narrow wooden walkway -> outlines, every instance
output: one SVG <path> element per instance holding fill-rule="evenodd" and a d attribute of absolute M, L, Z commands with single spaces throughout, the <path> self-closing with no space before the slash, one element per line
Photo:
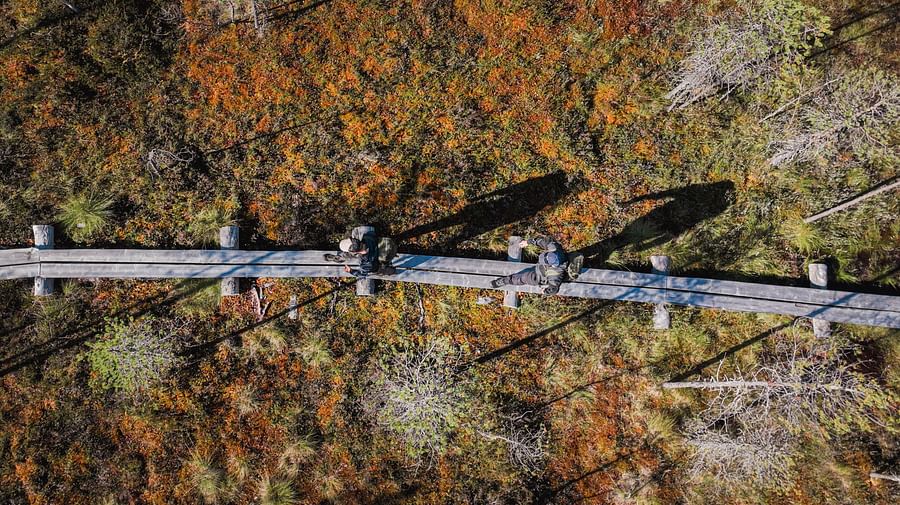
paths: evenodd
<path fill-rule="evenodd" d="M 736 311 L 781 314 L 835 322 L 900 328 L 900 297 L 817 289 L 586 268 L 576 281 L 563 284 L 558 295 L 563 296 L 714 308 Z M 348 277 L 340 265 L 324 261 L 323 254 L 329 251 L 160 250 L 14 249 L 0 251 L 0 279 L 29 278 L 178 278 L 291 277 Z M 399 272 L 391 277 L 373 276 L 385 280 L 488 289 L 492 279 L 529 268 L 529 264 L 487 260 L 401 254 L 393 261 Z M 517 287 L 520 292 L 540 292 L 540 287 Z"/>

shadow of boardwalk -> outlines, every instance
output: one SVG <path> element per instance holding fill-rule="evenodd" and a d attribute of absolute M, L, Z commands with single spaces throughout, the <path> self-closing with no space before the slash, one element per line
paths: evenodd
<path fill-rule="evenodd" d="M 505 225 L 511 224 L 532 217 L 541 211 L 555 204 L 572 191 L 564 172 L 555 172 L 546 175 L 530 179 L 475 198 L 459 212 L 426 224 L 421 225 L 397 234 L 395 238 L 404 241 L 431 233 L 440 232 L 437 238 L 429 243 L 429 248 L 445 252 L 456 251 L 461 243 Z"/>
<path fill-rule="evenodd" d="M 585 255 L 585 259 L 595 264 L 604 262 L 613 251 L 631 245 L 638 251 L 646 250 L 663 244 L 675 238 L 705 220 L 721 214 L 733 203 L 734 185 L 731 181 L 721 181 L 716 183 L 696 184 L 641 196 L 624 203 L 624 206 L 647 200 L 669 200 L 629 224 L 616 235 L 576 251 Z"/>
<path fill-rule="evenodd" d="M 57 2 L 58 6 L 55 11 L 37 21 L 37 23 L 32 26 L 13 33 L 7 37 L 0 40 L 0 50 L 4 49 L 17 43 L 43 30 L 53 28 L 62 24 L 69 20 L 83 15 L 101 5 L 101 1 L 92 1 L 78 6 L 77 12 L 67 8 L 61 2 Z"/>
<path fill-rule="evenodd" d="M 105 327 L 105 319 L 128 317 L 137 318 L 173 305 L 179 301 L 188 297 L 210 284 L 202 282 L 193 284 L 190 279 L 185 279 L 174 286 L 172 290 L 159 293 L 139 300 L 128 306 L 106 315 L 99 315 L 84 321 L 77 321 L 50 339 L 33 345 L 14 354 L 0 358 L 0 378 L 30 365 L 41 363 L 53 355 L 84 343 L 100 334 Z"/>

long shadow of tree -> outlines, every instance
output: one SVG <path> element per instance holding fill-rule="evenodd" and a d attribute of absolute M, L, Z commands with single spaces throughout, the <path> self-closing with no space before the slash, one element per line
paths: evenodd
<path fill-rule="evenodd" d="M 515 223 L 534 216 L 541 211 L 553 205 L 572 192 L 572 185 L 568 183 L 565 173 L 560 171 L 527 180 L 477 197 L 461 210 L 453 214 L 402 232 L 396 235 L 396 239 L 404 241 L 427 234 L 439 232 L 438 236 L 429 242 L 428 248 L 445 252 L 457 251 L 462 243 L 505 225 Z"/>
<path fill-rule="evenodd" d="M 594 264 L 605 262 L 615 250 L 630 246 L 637 251 L 643 251 L 663 244 L 677 237 L 703 221 L 718 215 L 725 211 L 734 201 L 734 184 L 730 181 L 721 181 L 716 183 L 695 184 L 640 196 L 624 203 L 625 206 L 647 200 L 659 200 L 668 199 L 668 201 L 628 224 L 622 231 L 613 236 L 576 251 L 585 255 L 586 260 Z"/>

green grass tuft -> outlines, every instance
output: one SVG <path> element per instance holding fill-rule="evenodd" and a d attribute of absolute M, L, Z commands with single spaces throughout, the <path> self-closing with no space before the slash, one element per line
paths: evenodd
<path fill-rule="evenodd" d="M 91 192 L 71 197 L 60 206 L 60 210 L 56 218 L 63 226 L 67 235 L 76 242 L 86 242 L 92 239 L 107 226 L 112 214 L 110 209 L 114 202 L 112 198 L 102 198 Z"/>
<path fill-rule="evenodd" d="M 259 487 L 259 501 L 260 505 L 293 505 L 299 502 L 296 493 L 289 481 L 278 479 L 273 479 L 268 476 L 264 476 L 260 482 Z"/>
<path fill-rule="evenodd" d="M 199 245 L 212 245 L 218 242 L 220 228 L 232 225 L 235 223 L 232 213 L 217 205 L 209 205 L 195 214 L 188 226 L 188 232 L 193 243 Z"/>

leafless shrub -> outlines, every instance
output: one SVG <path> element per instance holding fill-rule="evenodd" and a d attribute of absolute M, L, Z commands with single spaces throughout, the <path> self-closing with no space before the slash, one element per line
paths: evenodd
<path fill-rule="evenodd" d="M 393 353 L 379 363 L 373 377 L 368 407 L 381 427 L 394 434 L 406 447 L 408 456 L 419 463 L 430 463 L 446 450 L 451 436 L 469 414 L 470 404 L 467 388 L 467 381 L 457 373 L 461 354 L 448 343 L 435 338 L 426 345 Z"/>
<path fill-rule="evenodd" d="M 770 144 L 773 154 L 769 160 L 773 167 L 808 161 L 818 156 L 826 157 L 833 156 L 840 150 L 849 149 L 863 158 L 874 148 L 884 153 L 897 155 L 897 146 L 890 143 L 889 136 L 900 120 L 900 83 L 895 77 L 874 70 L 859 70 L 832 79 L 822 86 L 790 116 L 784 115 L 780 127 L 784 131 L 782 139 Z M 799 127 L 792 126 L 795 121 Z"/>
<path fill-rule="evenodd" d="M 700 423 L 687 434 L 687 441 L 694 451 L 694 458 L 689 471 L 692 477 L 699 478 L 710 475 L 719 483 L 730 485 L 746 483 L 772 485 L 787 483 L 791 466 L 792 442 L 789 433 L 772 424 L 760 424 L 750 427 L 743 427 L 735 434 L 722 430 L 718 430 L 704 423 Z"/>
<path fill-rule="evenodd" d="M 160 176 L 161 172 L 177 167 L 190 164 L 194 159 L 194 152 L 186 146 L 175 152 L 157 148 L 151 149 L 146 156 L 146 167 L 152 172 L 154 176 Z"/>
<path fill-rule="evenodd" d="M 675 86 L 665 97 L 672 102 L 668 110 L 678 109 L 717 94 L 724 98 L 736 90 L 751 88 L 775 79 L 780 69 L 788 65 L 798 64 L 813 42 L 818 40 L 827 30 L 828 19 L 816 9 L 806 6 L 797 0 L 756 0 L 747 4 L 736 17 L 717 20 L 695 39 L 675 76 Z"/>
<path fill-rule="evenodd" d="M 773 358 L 745 373 L 737 369 L 729 377 L 721 377 L 719 372 L 710 380 L 678 383 L 667 383 L 663 386 L 670 389 L 683 388 L 715 390 L 716 394 L 703 414 L 703 418 L 744 420 L 756 417 L 769 417 L 781 420 L 785 425 L 797 429 L 809 424 L 822 425 L 838 433 L 845 433 L 855 426 L 866 428 L 872 424 L 881 424 L 875 414 L 877 410 L 889 409 L 889 399 L 876 383 L 857 371 L 846 359 L 853 351 L 853 347 L 818 341 L 809 344 L 794 336 L 779 343 Z"/>
<path fill-rule="evenodd" d="M 538 473 L 547 455 L 548 433 L 545 426 L 541 424 L 535 428 L 521 423 L 516 422 L 521 416 L 515 419 L 511 419 L 505 426 L 502 434 L 494 433 L 478 430 L 478 434 L 489 441 L 499 441 L 506 444 L 510 463 L 528 473 Z"/>

